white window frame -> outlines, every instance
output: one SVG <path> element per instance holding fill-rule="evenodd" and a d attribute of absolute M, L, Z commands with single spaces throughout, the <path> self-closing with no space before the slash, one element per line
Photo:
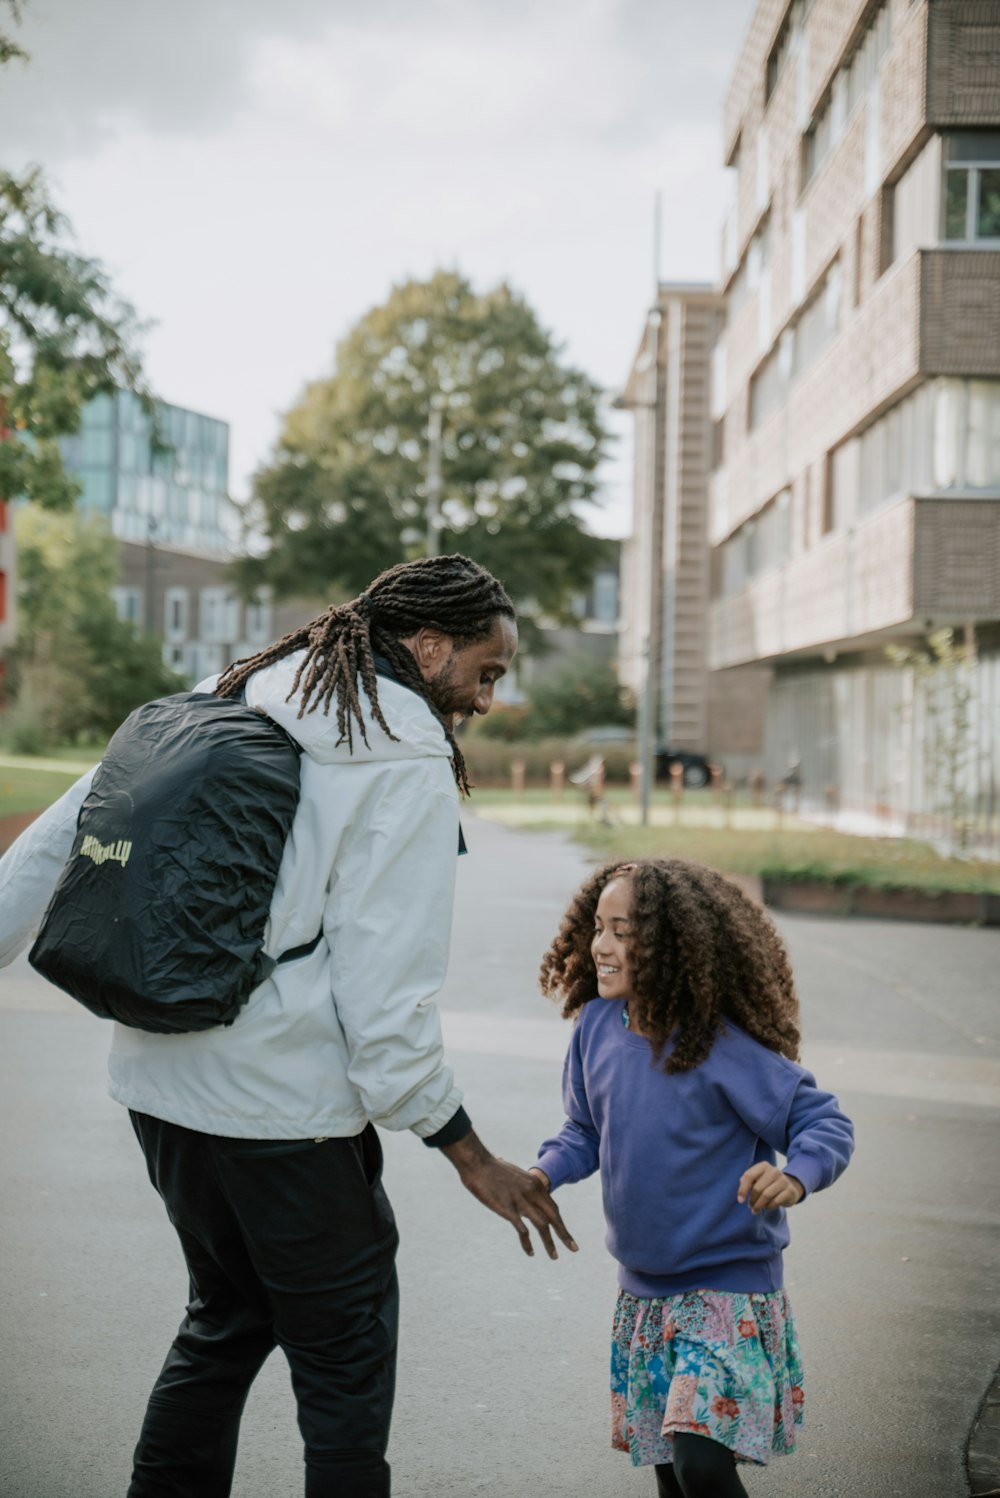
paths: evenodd
<path fill-rule="evenodd" d="M 166 589 L 164 596 L 164 639 L 171 644 L 184 641 L 188 635 L 188 628 L 190 607 L 189 590 L 185 587 L 174 587 Z M 175 612 L 179 615 L 179 622 L 173 623 L 173 616 Z"/>
<path fill-rule="evenodd" d="M 983 170 L 1000 170 L 1000 156 L 998 159 L 972 162 L 945 162 L 941 196 L 940 219 L 941 243 L 950 246 L 975 246 L 981 248 L 1000 248 L 1000 235 L 980 236 L 977 231 L 980 191 L 980 175 Z M 948 180 L 950 174 L 964 173 L 968 176 L 965 233 L 964 238 L 950 238 L 947 233 Z"/>

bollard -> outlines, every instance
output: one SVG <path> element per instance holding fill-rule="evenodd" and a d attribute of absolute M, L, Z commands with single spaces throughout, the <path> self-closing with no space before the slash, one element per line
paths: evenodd
<path fill-rule="evenodd" d="M 630 764 L 630 785 L 632 793 L 637 801 L 641 801 L 642 795 L 642 768 L 640 762 L 634 762 Z"/>
<path fill-rule="evenodd" d="M 714 764 L 709 766 L 710 774 L 710 788 L 713 794 L 713 798 L 717 805 L 720 802 L 723 790 L 723 768 Z"/>
<path fill-rule="evenodd" d="M 673 816 L 675 824 L 679 819 L 683 793 L 683 766 L 679 764 L 672 764 L 669 769 L 670 783 L 673 805 Z"/>
<path fill-rule="evenodd" d="M 724 824 L 726 828 L 731 828 L 733 823 L 733 809 L 735 790 L 732 782 L 726 781 L 722 787 L 722 796 L 724 815 Z"/>
<path fill-rule="evenodd" d="M 784 819 L 784 801 L 786 788 L 783 781 L 777 781 L 774 786 L 774 807 L 776 815 L 776 825 L 779 830 L 782 828 Z"/>
<path fill-rule="evenodd" d="M 550 789 L 552 794 L 558 797 L 563 794 L 565 783 L 565 763 L 560 760 L 555 760 L 550 763 Z"/>
<path fill-rule="evenodd" d="M 513 793 L 518 795 L 523 794 L 525 787 L 526 762 L 522 757 L 512 761 L 511 768 L 511 786 Z"/>
<path fill-rule="evenodd" d="M 766 782 L 763 770 L 756 768 L 749 774 L 749 783 L 751 791 L 753 805 L 758 807 L 763 804 Z"/>

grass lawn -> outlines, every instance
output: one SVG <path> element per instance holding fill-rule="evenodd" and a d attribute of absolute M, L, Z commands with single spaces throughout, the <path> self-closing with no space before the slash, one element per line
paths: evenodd
<path fill-rule="evenodd" d="M 43 810 L 61 795 L 96 760 L 69 759 L 62 756 L 40 759 L 18 756 L 0 755 L 0 818 L 24 812 Z"/>
<path fill-rule="evenodd" d="M 687 793 L 676 820 L 669 793 L 657 793 L 651 804 L 650 826 L 640 827 L 638 809 L 628 790 L 612 790 L 608 798 L 611 826 L 591 819 L 580 795 L 555 798 L 546 790 L 527 791 L 520 797 L 509 791 L 475 791 L 472 804 L 477 815 L 517 827 L 565 830 L 593 850 L 595 859 L 611 861 L 630 857 L 673 856 L 694 859 L 729 873 L 939 892 L 945 890 L 1000 893 L 1000 864 L 983 860 L 940 857 L 930 845 L 910 839 L 865 837 L 839 832 L 786 814 L 780 817 L 771 807 L 737 806 L 728 814 L 706 793 Z"/>

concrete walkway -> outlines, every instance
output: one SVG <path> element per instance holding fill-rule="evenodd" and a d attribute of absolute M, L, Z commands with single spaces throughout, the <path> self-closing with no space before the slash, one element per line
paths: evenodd
<path fill-rule="evenodd" d="M 807 1059 L 856 1120 L 859 1152 L 842 1182 L 796 1214 L 786 1268 L 806 1358 L 809 1420 L 797 1454 L 744 1478 L 753 1498 L 966 1498 L 965 1441 L 1000 1360 L 1000 1028 L 998 931 L 783 918 L 802 996 Z M 4 1195 L 0 1319 L 5 1355 L 0 1376 L 0 1491 L 4 1498 L 115 1498 L 123 1493 L 146 1394 L 184 1308 L 182 1261 L 121 1110 L 103 1096 L 107 1029 L 33 975 L 22 960 L 0 977 L 0 1172 Z M 608 1448 L 606 1368 L 615 1271 L 605 1252 L 597 1181 L 561 1192 L 563 1212 L 581 1244 L 580 1255 L 524 1260 L 511 1230 L 461 1191 L 448 1163 L 407 1136 L 385 1136 L 388 1187 L 402 1228 L 403 1317 L 398 1400 L 390 1455 L 399 1498 L 614 1498 L 654 1494 L 653 1478 Z M 441 1003 L 450 1053 L 476 1127 L 495 1151 L 528 1164 L 539 1141 L 560 1124 L 559 1079 L 567 1028 L 536 994 L 537 963 L 585 866 L 581 852 L 555 835 L 524 834 L 472 819 L 466 828 L 472 855 L 461 861 L 453 959 Z M 234 1498 L 275 1498 L 300 1492 L 301 1457 L 286 1369 L 274 1356 L 259 1379 L 247 1407 Z"/>

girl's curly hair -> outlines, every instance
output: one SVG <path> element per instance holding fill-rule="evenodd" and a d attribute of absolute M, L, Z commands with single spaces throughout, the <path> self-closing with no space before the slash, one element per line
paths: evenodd
<path fill-rule="evenodd" d="M 705 1059 L 724 1021 L 728 1018 L 768 1048 L 794 1060 L 799 1055 L 799 1007 L 787 953 L 778 932 L 762 908 L 716 871 L 697 863 L 674 858 L 605 865 L 578 890 L 541 965 L 542 993 L 562 1002 L 562 1016 L 569 1019 L 597 994 L 597 975 L 591 951 L 598 900 L 606 886 L 617 877 L 627 879 L 630 891 L 628 954 L 630 977 L 629 1014 L 635 1028 L 648 1038 L 659 1061 L 669 1040 L 674 1043 L 663 1067 L 669 1073 L 691 1070 Z"/>

